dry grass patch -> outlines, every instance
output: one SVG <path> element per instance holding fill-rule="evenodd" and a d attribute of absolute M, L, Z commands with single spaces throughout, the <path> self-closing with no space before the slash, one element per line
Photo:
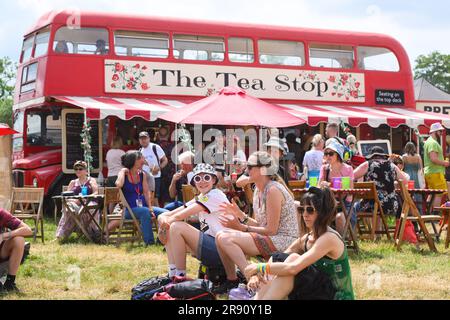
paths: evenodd
<path fill-rule="evenodd" d="M 12 295 L 6 298 L 11 299 L 130 299 L 131 288 L 140 281 L 150 277 L 167 273 L 167 263 L 166 256 L 161 246 L 142 247 L 125 244 L 120 247 L 89 244 L 75 238 L 71 239 L 69 243 L 61 245 L 55 242 L 50 242 L 54 237 L 55 226 L 51 223 L 45 223 L 47 237 L 45 245 L 38 242 L 32 244 L 30 257 L 20 269 L 17 280 L 19 288 L 25 293 L 18 295 Z M 421 254 L 406 243 L 400 253 L 395 250 L 392 243 L 383 241 L 378 243 L 368 242 L 360 242 L 362 251 L 360 255 L 350 254 L 350 259 L 354 289 L 357 299 L 450 299 L 450 249 L 445 249 L 442 241 L 438 246 L 439 254 L 429 253 L 426 243 L 421 246 L 426 250 Z M 197 274 L 198 263 L 196 259 L 188 256 L 188 275 L 193 276 Z M 77 270 L 79 270 L 79 286 L 77 282 Z"/>

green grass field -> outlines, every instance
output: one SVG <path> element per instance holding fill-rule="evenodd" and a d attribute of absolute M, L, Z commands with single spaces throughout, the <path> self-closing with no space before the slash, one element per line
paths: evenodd
<path fill-rule="evenodd" d="M 53 222 L 47 221 L 45 225 L 46 239 L 45 245 L 40 242 L 32 243 L 30 257 L 20 269 L 16 282 L 23 293 L 16 295 L 8 295 L 5 299 L 130 299 L 130 289 L 140 281 L 153 276 L 167 274 L 167 260 L 161 246 L 144 247 L 143 245 L 134 245 L 124 244 L 120 247 L 90 244 L 73 236 L 68 243 L 63 245 L 53 242 L 56 227 Z M 350 253 L 350 260 L 354 288 L 357 299 L 450 299 L 450 249 L 445 249 L 442 241 L 437 245 L 439 253 L 430 253 L 426 243 L 422 243 L 423 252 L 419 252 L 412 246 L 405 244 L 400 252 L 395 250 L 392 243 L 384 241 L 374 243 L 360 241 L 361 253 L 357 255 Z M 196 274 L 198 263 L 196 259 L 188 256 L 188 272 L 193 278 Z"/>

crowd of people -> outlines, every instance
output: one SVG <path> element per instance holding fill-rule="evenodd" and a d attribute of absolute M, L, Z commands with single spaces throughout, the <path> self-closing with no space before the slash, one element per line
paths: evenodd
<path fill-rule="evenodd" d="M 352 156 L 358 155 L 355 136 L 349 135 L 345 139 L 338 137 L 338 125 L 330 122 L 327 126 L 325 138 L 318 133 L 312 138 L 311 149 L 304 154 L 302 173 L 295 178 L 308 179 L 311 185 L 300 201 L 296 201 L 287 184 L 293 177 L 285 172 L 286 167 L 279 164 L 288 151 L 288 145 L 279 136 L 271 136 L 265 145 L 267 151 L 257 151 L 246 157 L 237 137 L 232 138 L 236 144 L 232 163 L 225 163 L 224 136 L 216 138 L 212 146 L 212 153 L 223 162 L 194 164 L 195 154 L 189 151 L 179 154 L 177 164 L 172 163 L 160 145 L 150 141 L 149 133 L 144 131 L 139 134 L 140 150 L 122 151 L 122 138 L 115 138 L 106 156 L 108 175 L 105 186 L 121 188 L 128 204 L 140 223 L 144 242 L 148 246 L 160 241 L 167 255 L 169 276 L 186 276 L 186 257 L 189 252 L 207 267 L 224 268 L 227 280 L 215 289 L 217 293 L 223 293 L 238 286 L 242 279 L 239 274 L 243 274 L 250 290 L 257 291 L 255 299 L 354 299 L 351 276 L 346 247 L 343 239 L 345 216 L 337 209 L 335 197 L 331 189 L 333 178 L 348 178 L 351 188 L 356 181 L 374 181 L 384 213 L 399 216 L 401 208 L 400 200 L 395 191 L 395 184 L 413 180 L 416 188 L 424 188 L 447 189 L 444 172 L 449 163 L 443 156 L 442 148 L 439 143 L 444 128 L 438 123 L 431 126 L 429 139 L 425 142 L 423 163 L 413 143 L 406 143 L 404 155 L 388 155 L 381 147 L 373 147 L 363 163 L 356 165 L 351 161 Z M 11 232 L 0 232 L 0 262 L 9 261 L 7 282 L 0 290 L 16 290 L 15 277 L 23 252 L 23 237 L 30 234 L 30 228 L 2 209 L 0 215 L 0 231 L 7 227 Z M 88 176 L 87 163 L 78 160 L 74 165 L 76 177 L 67 188 L 75 193 L 96 194 L 99 189 L 96 179 Z M 242 188 L 253 185 L 252 217 L 227 196 L 228 188 Z M 64 211 L 56 232 L 57 240 L 66 239 L 77 227 Z M 199 193 L 190 201 L 183 203 L 182 187 L 191 184 Z M 365 200 L 356 203 L 354 211 L 373 211 L 373 202 Z M 165 183 L 161 173 L 167 165 L 176 165 L 177 169 Z M 91 221 L 83 221 L 95 240 L 99 238 Z M 74 200 L 69 203 L 71 211 L 80 212 L 80 203 Z M 157 221 L 159 239 L 155 239 L 151 224 Z M 119 226 L 119 221 L 113 221 L 106 227 L 111 231 Z M 343 204 L 349 210 L 353 199 L 348 195 Z M 163 190 L 167 192 L 169 200 L 160 198 Z M 307 283 L 320 283 L 320 286 L 305 287 Z M 131 214 L 126 208 L 123 213 L 128 220 Z M 261 259 L 263 263 L 253 263 L 253 258 Z M 351 223 L 355 227 L 356 217 L 351 216 Z"/>

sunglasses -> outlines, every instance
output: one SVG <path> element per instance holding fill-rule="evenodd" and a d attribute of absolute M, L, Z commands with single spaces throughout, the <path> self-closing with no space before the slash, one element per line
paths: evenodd
<path fill-rule="evenodd" d="M 248 164 L 247 162 L 247 166 L 248 170 L 252 170 L 250 169 L 257 167 L 259 168 L 264 167 L 269 167 L 272 165 L 268 164 Z"/>
<path fill-rule="evenodd" d="M 212 181 L 212 175 L 208 174 L 206 174 L 202 176 L 198 175 L 193 178 L 193 181 L 196 183 L 200 183 L 202 181 L 208 182 Z"/>
<path fill-rule="evenodd" d="M 262 167 L 259 165 L 255 165 L 247 164 L 248 171 L 249 170 L 253 169 L 251 168 Z"/>
<path fill-rule="evenodd" d="M 84 168 L 82 168 L 78 167 L 80 168 L 75 168 L 74 171 L 82 171 L 86 169 Z"/>
<path fill-rule="evenodd" d="M 298 208 L 298 213 L 303 215 L 305 212 L 309 215 L 315 214 L 313 213 L 316 211 L 313 206 L 302 206 Z"/>
<path fill-rule="evenodd" d="M 330 157 L 336 154 L 335 152 L 324 152 L 324 156 L 330 156 Z"/>

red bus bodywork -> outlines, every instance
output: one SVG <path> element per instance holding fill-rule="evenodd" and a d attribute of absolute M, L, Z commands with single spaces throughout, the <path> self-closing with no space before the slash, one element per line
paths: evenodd
<path fill-rule="evenodd" d="M 50 32 L 47 54 L 34 58 L 19 65 L 14 101 L 16 110 L 64 108 L 69 106 L 60 103 L 56 104 L 52 97 L 59 96 L 104 97 L 170 99 L 192 99 L 192 96 L 178 95 L 175 87 L 172 95 L 153 95 L 109 93 L 105 92 L 105 59 L 161 62 L 238 67 L 263 68 L 301 70 L 340 71 L 334 68 L 310 67 L 308 45 L 316 42 L 353 46 L 356 61 L 356 46 L 372 46 L 386 48 L 393 52 L 398 60 L 399 71 L 393 72 L 361 70 L 356 64 L 345 71 L 363 73 L 365 78 L 365 103 L 348 103 L 352 105 L 375 106 L 374 92 L 377 87 L 389 90 L 402 90 L 404 94 L 404 108 L 415 108 L 412 74 L 408 56 L 400 43 L 391 37 L 379 34 L 350 32 L 249 24 L 189 20 L 176 18 L 150 17 L 103 13 L 81 12 L 80 19 L 81 27 L 106 28 L 109 33 L 109 54 L 103 55 L 62 54 L 53 52 L 54 34 L 61 27 L 66 26 L 68 21 L 73 18 L 73 12 L 63 11 L 49 13 L 41 17 L 24 38 L 48 27 Z M 27 145 L 26 117 L 25 116 L 22 131 L 23 147 L 15 149 L 14 156 L 13 171 L 22 175 L 19 184 L 32 185 L 37 178 L 37 184 L 44 187 L 47 193 L 52 193 L 62 175 L 61 168 L 61 148 L 57 146 L 53 147 L 34 147 Z M 119 56 L 114 53 L 114 34 L 115 30 L 123 30 L 165 33 L 169 35 L 169 58 L 154 58 Z M 175 59 L 173 52 L 173 34 L 186 34 L 222 37 L 225 42 L 224 60 L 220 62 L 185 60 Z M 305 65 L 300 67 L 262 64 L 258 63 L 258 48 L 256 44 L 258 39 L 266 39 L 300 41 L 304 43 L 305 51 Z M 229 61 L 227 53 L 227 41 L 228 37 L 242 37 L 254 39 L 254 63 L 237 63 Z M 38 62 L 37 76 L 34 90 L 21 94 L 21 78 L 23 68 Z M 318 101 L 266 99 L 271 102 L 313 104 Z M 324 105 L 332 105 L 337 103 L 332 101 L 320 101 Z"/>

